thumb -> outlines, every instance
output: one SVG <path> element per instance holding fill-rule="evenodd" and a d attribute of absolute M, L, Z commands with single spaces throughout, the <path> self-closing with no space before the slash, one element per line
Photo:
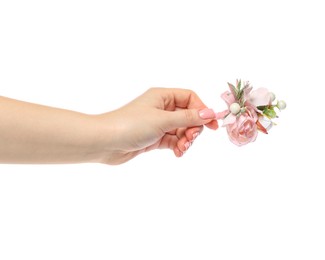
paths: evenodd
<path fill-rule="evenodd" d="M 170 112 L 170 111 L 166 112 L 165 129 L 166 131 L 170 131 L 176 128 L 187 127 L 197 126 L 204 125 L 210 122 L 215 119 L 215 113 L 212 109 L 206 108 L 204 108 L 200 110 L 196 109 L 186 109 L 174 111 Z"/>

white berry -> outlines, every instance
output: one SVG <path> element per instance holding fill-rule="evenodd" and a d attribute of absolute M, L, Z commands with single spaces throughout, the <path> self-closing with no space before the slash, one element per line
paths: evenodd
<path fill-rule="evenodd" d="M 283 110 L 286 108 L 286 102 L 282 100 L 280 100 L 279 102 L 278 100 L 276 107 L 277 105 L 278 109 Z"/>
<path fill-rule="evenodd" d="M 231 113 L 235 115 L 239 113 L 241 109 L 239 104 L 238 103 L 234 103 L 230 105 L 230 109 L 229 107 Z"/>

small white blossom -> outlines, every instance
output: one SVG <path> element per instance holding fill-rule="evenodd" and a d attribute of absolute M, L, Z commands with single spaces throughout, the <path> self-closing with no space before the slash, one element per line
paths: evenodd
<path fill-rule="evenodd" d="M 282 100 L 280 100 L 279 102 L 278 100 L 276 107 L 277 105 L 278 109 L 283 110 L 286 108 L 286 102 Z"/>

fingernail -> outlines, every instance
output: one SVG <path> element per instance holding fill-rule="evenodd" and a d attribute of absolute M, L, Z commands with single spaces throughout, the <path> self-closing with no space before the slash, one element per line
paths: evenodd
<path fill-rule="evenodd" d="M 197 132 L 193 134 L 193 141 L 196 139 L 199 134 L 199 132 Z"/>
<path fill-rule="evenodd" d="M 179 149 L 177 148 L 174 150 L 176 157 L 181 157 L 183 154 L 183 152 Z"/>
<path fill-rule="evenodd" d="M 187 142 L 184 144 L 185 150 L 185 151 L 189 148 L 191 144 L 189 143 L 191 142 Z"/>
<path fill-rule="evenodd" d="M 211 109 L 206 108 L 199 111 L 199 116 L 203 119 L 211 119 L 215 118 L 215 112 Z"/>

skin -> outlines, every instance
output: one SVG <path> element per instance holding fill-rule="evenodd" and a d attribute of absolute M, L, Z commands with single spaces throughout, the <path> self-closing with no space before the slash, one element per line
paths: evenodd
<path fill-rule="evenodd" d="M 90 162 L 114 165 L 124 163 L 142 153 L 157 149 L 171 149 L 177 157 L 181 157 L 190 146 L 193 141 L 203 130 L 204 126 L 216 130 L 218 126 L 214 112 L 205 105 L 194 91 L 183 89 L 157 88 L 151 88 L 141 95 L 126 105 L 113 111 L 97 115 L 90 115 L 68 110 L 20 101 L 0 96 L 0 163 L 30 163 L 35 164 L 58 163 L 83 163 Z"/>

